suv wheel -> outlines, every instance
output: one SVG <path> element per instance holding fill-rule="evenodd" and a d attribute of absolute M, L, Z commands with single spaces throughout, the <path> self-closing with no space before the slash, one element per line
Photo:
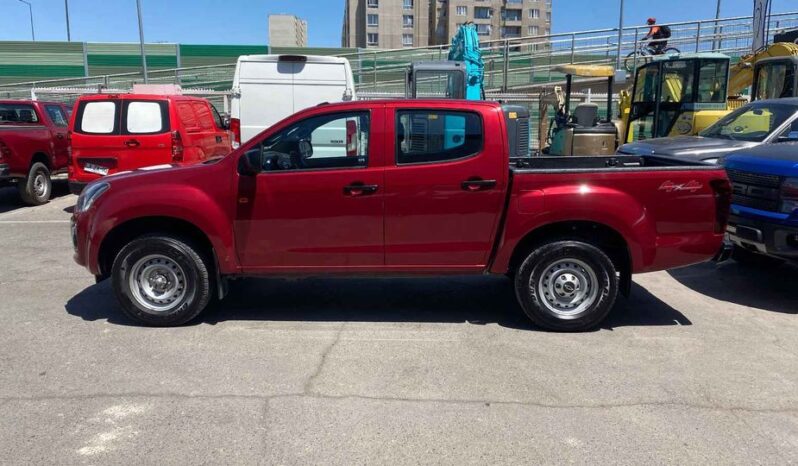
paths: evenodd
<path fill-rule="evenodd" d="M 123 248 L 116 257 L 112 270 L 112 283 L 115 294 L 126 314 L 133 319 L 144 324 L 156 326 L 172 326 L 184 324 L 197 316 L 209 303 L 212 289 L 209 263 L 191 243 L 177 238 L 156 235 L 143 237 L 136 239 Z"/>
<path fill-rule="evenodd" d="M 19 182 L 17 186 L 20 196 L 25 203 L 31 205 L 41 205 L 48 202 L 52 193 L 52 184 L 50 176 L 50 172 L 46 165 L 40 162 L 35 162 L 30 169 L 27 178 Z"/>
<path fill-rule="evenodd" d="M 568 240 L 548 243 L 533 250 L 522 263 L 515 276 L 515 287 L 518 300 L 525 313 L 535 324 L 548 330 L 561 331 L 584 331 L 594 328 L 604 320 L 614 306 L 618 291 L 618 279 L 614 265 L 607 255 L 598 248 L 585 242 Z"/>

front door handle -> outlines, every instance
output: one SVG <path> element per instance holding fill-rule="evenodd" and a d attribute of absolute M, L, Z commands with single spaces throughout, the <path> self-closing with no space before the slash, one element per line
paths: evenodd
<path fill-rule="evenodd" d="M 126 140 L 124 144 L 129 147 L 138 147 L 140 146 L 140 142 L 134 139 Z"/>
<path fill-rule="evenodd" d="M 218 136 L 218 134 L 215 138 L 216 143 L 222 143 L 223 139 L 222 136 Z"/>
<path fill-rule="evenodd" d="M 497 180 L 486 180 L 476 177 L 463 181 L 461 184 L 462 189 L 470 192 L 486 190 L 494 188 L 497 184 Z"/>
<path fill-rule="evenodd" d="M 355 197 L 363 196 L 373 194 L 377 192 L 379 187 L 378 185 L 368 185 L 361 182 L 354 182 L 349 185 L 344 187 L 343 190 L 344 195 Z"/>

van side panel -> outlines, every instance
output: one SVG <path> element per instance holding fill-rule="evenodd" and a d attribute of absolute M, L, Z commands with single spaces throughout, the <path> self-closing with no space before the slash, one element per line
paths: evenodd
<path fill-rule="evenodd" d="M 282 60 L 277 56 L 264 56 L 262 57 L 241 57 L 238 62 L 233 86 L 236 92 L 231 103 L 231 117 L 240 121 L 241 143 L 244 143 L 265 129 L 285 118 L 301 110 L 326 102 L 338 102 L 350 97 L 354 87 L 351 69 L 347 61 L 325 57 L 307 57 L 307 61 L 292 61 Z"/>

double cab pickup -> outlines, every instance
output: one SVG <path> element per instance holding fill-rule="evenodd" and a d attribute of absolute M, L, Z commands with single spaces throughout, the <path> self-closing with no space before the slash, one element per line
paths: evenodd
<path fill-rule="evenodd" d="M 69 108 L 61 103 L 24 100 L 0 100 L 0 184 L 15 184 L 23 201 L 30 205 L 39 205 L 48 202 L 52 193 L 52 178 L 58 175 L 66 175 L 70 150 L 68 136 Z"/>
<path fill-rule="evenodd" d="M 140 323 L 159 326 L 178 325 L 194 319 L 214 297 L 224 297 L 229 280 L 244 276 L 405 275 L 498 274 L 511 277 L 521 308 L 537 326 L 558 331 L 582 331 L 599 325 L 613 308 L 618 294 L 630 292 L 632 274 L 673 268 L 710 260 L 721 248 L 729 210 L 730 186 L 722 167 L 651 157 L 516 157 L 529 142 L 528 123 L 522 110 L 489 102 L 438 100 L 398 100 L 325 104 L 299 112 L 270 127 L 227 156 L 196 165 L 118 174 L 90 183 L 79 198 L 71 221 L 76 260 L 100 280 L 109 278 L 125 313 Z M 325 132 L 346 127 L 343 151 L 315 151 L 314 140 L 328 141 Z"/>

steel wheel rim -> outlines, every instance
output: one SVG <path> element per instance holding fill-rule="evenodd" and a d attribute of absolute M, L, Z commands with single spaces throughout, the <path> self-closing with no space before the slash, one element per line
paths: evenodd
<path fill-rule="evenodd" d="M 144 257 L 135 262 L 131 269 L 129 277 L 129 287 L 136 302 L 148 312 L 154 314 L 162 314 L 170 311 L 182 303 L 186 293 L 186 275 L 181 266 L 171 258 L 160 254 L 152 254 Z"/>
<path fill-rule="evenodd" d="M 48 188 L 48 184 L 44 174 L 39 171 L 35 176 L 33 182 L 33 191 L 35 196 L 39 198 L 43 197 L 47 194 Z"/>
<path fill-rule="evenodd" d="M 573 317 L 582 313 L 597 301 L 599 293 L 599 280 L 593 268 L 581 260 L 573 259 L 560 259 L 546 267 L 538 280 L 537 289 L 540 300 L 549 311 L 560 317 Z"/>

